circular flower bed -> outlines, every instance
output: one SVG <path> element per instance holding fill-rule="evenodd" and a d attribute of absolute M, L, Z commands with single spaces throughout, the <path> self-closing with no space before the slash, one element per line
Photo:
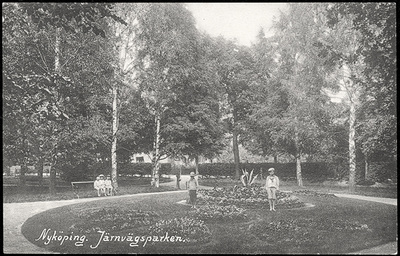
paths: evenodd
<path fill-rule="evenodd" d="M 215 188 L 211 190 L 207 190 L 201 189 L 197 192 L 199 192 L 198 204 L 205 204 L 206 202 L 213 203 L 219 205 L 234 205 L 246 207 L 255 207 L 260 208 L 269 207 L 268 195 L 264 187 L 259 186 L 245 187 L 238 187 L 236 186 L 232 188 Z M 290 193 L 285 192 L 277 191 L 277 207 L 282 208 L 294 208 L 303 207 L 305 204 L 302 202 L 295 196 Z"/>

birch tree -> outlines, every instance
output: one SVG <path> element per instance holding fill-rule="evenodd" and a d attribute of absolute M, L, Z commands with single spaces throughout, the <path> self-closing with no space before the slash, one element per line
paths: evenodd
<path fill-rule="evenodd" d="M 153 169 L 152 176 L 152 185 L 158 187 L 159 165 L 159 161 L 167 155 L 163 147 L 163 142 L 162 133 L 163 125 L 162 121 L 165 116 L 165 112 L 168 108 L 167 103 L 178 96 L 170 88 L 182 86 L 192 74 L 192 64 L 198 53 L 197 48 L 197 31 L 194 24 L 194 18 L 186 8 L 181 4 L 149 4 L 139 19 L 138 34 L 137 33 L 138 54 L 139 83 L 142 91 L 142 95 L 146 102 L 154 117 L 154 148 L 152 154 Z"/>
<path fill-rule="evenodd" d="M 340 16 L 340 21 L 327 30 L 323 37 L 321 37 L 319 42 L 325 49 L 327 54 L 331 56 L 331 61 L 330 65 L 336 65 L 332 78 L 346 91 L 346 101 L 348 105 L 349 113 L 348 120 L 349 128 L 348 141 L 349 173 L 349 190 L 354 192 L 356 179 L 356 137 L 357 111 L 360 106 L 360 94 L 362 90 L 362 84 L 365 80 L 365 76 L 362 74 L 365 67 L 364 57 L 359 53 L 362 47 L 361 40 L 362 34 L 353 28 L 353 22 L 351 17 L 346 15 Z"/>
<path fill-rule="evenodd" d="M 278 68 L 273 76 L 277 77 L 282 85 L 282 91 L 287 97 L 287 106 L 284 112 L 279 117 L 275 116 L 273 120 L 272 136 L 273 140 L 281 148 L 285 148 L 287 152 L 294 156 L 296 164 L 296 174 L 298 185 L 303 186 L 301 167 L 301 158 L 307 154 L 311 155 L 317 151 L 325 137 L 318 116 L 323 113 L 327 113 L 326 109 L 330 98 L 322 93 L 322 88 L 329 85 L 325 78 L 325 72 L 322 67 L 325 59 L 320 57 L 318 48 L 315 44 L 324 32 L 324 23 L 321 5 L 317 4 L 290 4 L 288 13 L 282 13 L 278 20 L 275 22 L 276 36 L 274 40 L 277 44 L 277 56 Z"/>

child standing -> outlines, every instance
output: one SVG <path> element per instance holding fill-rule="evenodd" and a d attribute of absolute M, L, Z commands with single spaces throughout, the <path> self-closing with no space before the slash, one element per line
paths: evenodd
<path fill-rule="evenodd" d="M 104 175 L 102 174 L 98 176 L 100 177 L 99 186 L 100 194 L 103 195 L 105 195 L 105 184 Z"/>
<path fill-rule="evenodd" d="M 97 191 L 98 196 L 100 197 L 100 177 L 98 177 L 100 176 L 96 177 L 96 179 L 94 183 L 94 187 Z"/>
<path fill-rule="evenodd" d="M 108 196 L 112 196 L 113 191 L 112 191 L 113 189 L 111 180 L 109 175 L 108 175 L 105 181 L 105 195 Z"/>
<path fill-rule="evenodd" d="M 187 183 L 187 189 L 189 190 L 190 202 L 192 206 L 191 208 L 195 208 L 196 198 L 197 200 L 197 194 L 198 182 L 196 178 L 194 177 L 196 176 L 194 172 L 191 172 L 190 175 L 190 179 Z"/>
<path fill-rule="evenodd" d="M 274 168 L 270 168 L 269 170 L 268 168 L 269 175 L 266 179 L 266 188 L 268 195 L 269 203 L 270 207 L 270 211 L 275 211 L 275 206 L 277 198 L 276 197 L 276 191 L 279 190 L 279 179 L 274 173 L 275 169 Z"/>

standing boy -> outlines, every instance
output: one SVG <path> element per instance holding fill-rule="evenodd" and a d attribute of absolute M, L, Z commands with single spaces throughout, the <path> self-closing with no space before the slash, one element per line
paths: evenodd
<path fill-rule="evenodd" d="M 270 211 L 275 211 L 275 206 L 277 198 L 276 197 L 276 191 L 279 190 L 279 179 L 274 173 L 275 169 L 274 168 L 270 168 L 269 170 L 268 168 L 269 175 L 266 179 L 266 188 L 268 195 L 269 203 L 270 207 Z"/>
<path fill-rule="evenodd" d="M 190 174 L 190 179 L 187 183 L 187 189 L 189 190 L 190 202 L 192 206 L 191 208 L 195 208 L 196 198 L 197 200 L 197 194 L 198 182 L 196 178 L 195 179 L 195 174 L 196 173 L 192 172 Z"/>

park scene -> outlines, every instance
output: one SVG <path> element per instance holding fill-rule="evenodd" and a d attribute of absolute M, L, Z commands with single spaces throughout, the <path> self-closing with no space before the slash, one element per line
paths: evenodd
<path fill-rule="evenodd" d="M 3 99 L 3 253 L 128 254 L 397 254 L 398 226 L 397 215 L 397 111 L 396 2 L 277 3 L 66 3 L 2 2 Z"/>

